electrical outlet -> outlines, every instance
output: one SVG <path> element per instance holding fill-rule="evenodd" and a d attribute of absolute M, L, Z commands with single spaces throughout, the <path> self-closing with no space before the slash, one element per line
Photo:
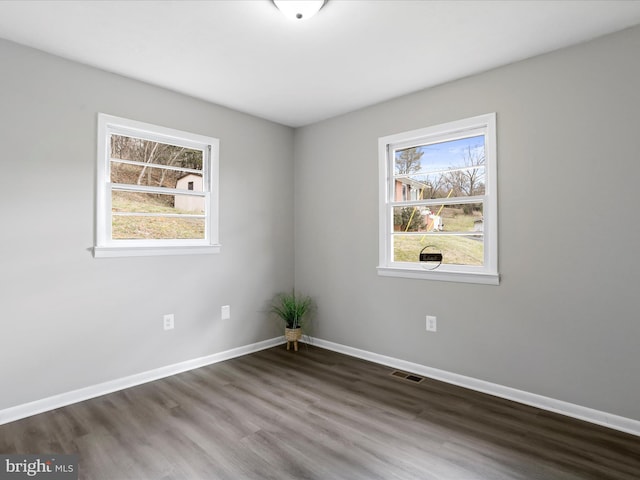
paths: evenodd
<path fill-rule="evenodd" d="M 164 330 L 170 330 L 174 328 L 174 314 L 166 314 L 163 316 L 163 320 Z"/>
<path fill-rule="evenodd" d="M 221 307 L 221 318 L 222 320 L 226 320 L 230 319 L 231 314 L 230 313 L 230 306 L 228 305 Z"/>
<path fill-rule="evenodd" d="M 426 330 L 432 332 L 436 332 L 437 330 L 437 321 L 436 316 L 431 316 L 427 315 L 426 318 Z"/>

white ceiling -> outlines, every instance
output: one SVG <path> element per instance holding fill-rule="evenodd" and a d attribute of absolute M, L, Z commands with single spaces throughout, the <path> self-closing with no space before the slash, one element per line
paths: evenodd
<path fill-rule="evenodd" d="M 291 126 L 301 126 L 418 90 L 583 41 L 640 23 L 640 1 L 508 1 L 330 0 L 317 16 L 305 21 L 288 21 L 269 0 L 157 1 L 0 1 L 0 37 L 78 61 Z"/>

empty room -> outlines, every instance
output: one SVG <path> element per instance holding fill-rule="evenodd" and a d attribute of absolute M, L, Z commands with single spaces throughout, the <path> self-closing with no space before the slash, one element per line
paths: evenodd
<path fill-rule="evenodd" d="M 207 1 L 7 1 L 0 1 L 0 295 L 0 479 L 107 480 L 327 479 L 398 480 L 638 480 L 640 473 L 640 200 L 640 1 L 219 0 Z"/>

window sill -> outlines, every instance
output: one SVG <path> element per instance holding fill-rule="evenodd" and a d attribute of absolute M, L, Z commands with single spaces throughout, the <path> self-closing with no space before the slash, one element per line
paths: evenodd
<path fill-rule="evenodd" d="M 194 246 L 123 246 L 111 247 L 97 246 L 93 248 L 93 258 L 135 257 L 148 256 L 181 255 L 215 254 L 220 252 L 220 245 L 210 245 Z"/>
<path fill-rule="evenodd" d="M 458 272 L 442 270 L 427 270 L 377 266 L 378 275 L 383 276 L 403 278 L 421 279 L 425 280 L 480 284 L 493 285 L 499 285 L 499 274 L 480 272 Z"/>

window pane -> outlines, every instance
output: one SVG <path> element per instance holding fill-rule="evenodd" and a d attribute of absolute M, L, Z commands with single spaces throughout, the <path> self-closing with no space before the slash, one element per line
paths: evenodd
<path fill-rule="evenodd" d="M 165 165 L 198 170 L 202 170 L 203 161 L 203 152 L 198 150 L 126 136 L 111 134 L 111 157 L 117 159 L 121 159 L 140 162 L 148 164 Z"/>
<path fill-rule="evenodd" d="M 437 205 L 410 207 L 394 207 L 394 231 L 399 233 L 393 235 L 394 248 L 393 253 L 393 261 L 412 262 L 419 263 L 419 252 L 427 245 L 435 247 L 425 250 L 425 252 L 439 252 L 443 254 L 443 264 L 476 265 L 483 265 L 484 254 L 483 215 L 483 203 L 473 203 L 471 204 Z"/>
<path fill-rule="evenodd" d="M 112 216 L 112 238 L 117 239 L 205 239 L 205 218 L 161 217 L 127 216 Z"/>
<path fill-rule="evenodd" d="M 433 234 L 419 235 L 399 234 L 393 236 L 393 262 L 412 262 L 420 265 L 419 254 L 424 247 L 429 247 L 424 250 L 425 253 L 443 253 L 443 264 L 458 265 L 473 265 L 482 266 L 484 262 L 484 248 L 483 235 L 453 235 Z M 436 265 L 431 262 L 424 263 L 425 268 L 432 268 Z"/>
<path fill-rule="evenodd" d="M 403 201 L 481 195 L 485 195 L 485 167 L 475 168 L 451 171 L 444 173 L 417 173 L 395 178 L 394 201 Z"/>
<path fill-rule="evenodd" d="M 394 160 L 395 189 L 394 200 L 398 201 L 409 200 L 402 195 L 403 186 L 417 191 L 424 198 L 440 198 L 449 196 L 456 197 L 464 196 L 483 195 L 485 191 L 485 160 L 484 135 L 470 137 L 404 149 L 395 151 Z"/>
<path fill-rule="evenodd" d="M 196 170 L 202 172 L 203 166 L 203 151 L 119 135 L 111 135 L 111 157 L 110 161 L 111 177 L 111 182 L 117 183 L 175 188 L 182 188 L 177 184 L 187 173 L 184 169 Z M 125 162 L 137 162 L 144 165 L 133 165 Z M 202 190 L 202 181 L 200 180 L 198 189 Z M 194 175 L 202 179 L 202 174 Z"/>
<path fill-rule="evenodd" d="M 171 188 L 189 189 L 189 183 L 193 183 L 191 190 L 199 191 L 203 191 L 203 179 L 202 174 L 195 174 L 177 170 L 173 170 L 148 166 L 134 165 L 111 161 L 111 182 L 124 184 Z"/>
<path fill-rule="evenodd" d="M 184 195 L 155 194 L 136 192 L 112 191 L 112 212 L 145 213 L 186 214 L 200 214 L 204 213 L 205 205 L 205 201 L 204 197 Z"/>
<path fill-rule="evenodd" d="M 393 207 L 393 218 L 394 232 L 483 232 L 483 203 L 471 203 L 469 204 L 439 205 L 426 205 L 406 207 Z"/>

